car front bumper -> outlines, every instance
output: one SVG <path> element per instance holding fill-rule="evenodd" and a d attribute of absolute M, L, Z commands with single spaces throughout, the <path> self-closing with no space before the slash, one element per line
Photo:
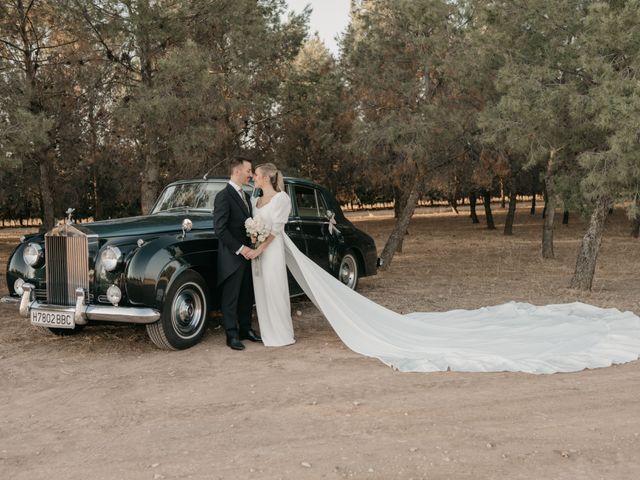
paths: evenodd
<path fill-rule="evenodd" d="M 75 314 L 75 324 L 84 325 L 90 321 L 120 322 L 125 323 L 148 324 L 158 321 L 160 317 L 160 312 L 154 309 L 143 307 L 125 307 L 106 305 L 86 305 L 84 291 L 80 289 L 76 290 L 76 306 L 70 306 L 50 305 L 34 299 L 34 287 L 26 282 L 23 286 L 24 292 L 21 298 L 13 297 L 1 297 L 0 303 L 6 303 L 18 306 L 21 317 L 29 318 L 32 310 L 43 310 Z"/>

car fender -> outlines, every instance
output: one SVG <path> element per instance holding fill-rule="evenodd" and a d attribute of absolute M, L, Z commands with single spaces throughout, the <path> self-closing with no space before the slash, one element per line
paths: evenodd
<path fill-rule="evenodd" d="M 28 282 L 33 284 L 37 288 L 42 288 L 45 281 L 45 269 L 41 267 L 34 268 L 26 264 L 23 259 L 23 252 L 27 245 L 32 242 L 44 246 L 44 242 L 43 238 L 37 236 L 33 236 L 23 241 L 21 241 L 13 250 L 9 256 L 6 268 L 7 287 L 11 295 L 16 295 L 12 288 L 16 279 L 21 278 Z"/>
<path fill-rule="evenodd" d="M 134 253 L 129 263 L 126 273 L 126 285 L 127 297 L 132 304 L 149 306 L 155 308 L 161 308 L 167 293 L 176 278 L 186 270 L 194 270 L 201 274 L 205 279 L 211 291 L 215 285 L 217 246 L 217 241 L 212 234 L 195 233 L 187 235 L 185 239 L 181 240 L 181 235 L 161 237 L 145 244 Z"/>

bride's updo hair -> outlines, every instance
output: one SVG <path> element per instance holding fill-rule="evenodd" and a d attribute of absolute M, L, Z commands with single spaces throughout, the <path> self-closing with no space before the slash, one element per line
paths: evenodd
<path fill-rule="evenodd" d="M 273 163 L 266 163 L 260 165 L 255 168 L 256 172 L 258 169 L 264 175 L 268 176 L 274 189 L 278 192 L 284 191 L 284 179 L 282 173 L 278 169 Z"/>

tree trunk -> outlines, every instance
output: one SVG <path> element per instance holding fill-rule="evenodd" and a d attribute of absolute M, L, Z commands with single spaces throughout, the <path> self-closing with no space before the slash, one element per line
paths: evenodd
<path fill-rule="evenodd" d="M 144 169 L 142 173 L 141 186 L 141 207 L 143 214 L 149 214 L 155 202 L 160 188 L 160 160 L 157 135 L 149 124 L 143 120 L 144 135 L 143 154 Z M 138 52 L 140 59 L 140 76 L 145 89 L 153 88 L 154 82 L 154 64 L 156 59 L 153 52 L 151 39 L 146 23 L 138 24 L 138 29 L 136 33 L 136 40 L 138 44 Z M 136 3 L 141 13 L 139 17 L 144 18 L 150 16 L 150 0 L 140 0 Z"/>
<path fill-rule="evenodd" d="M 511 177 L 509 181 L 509 205 L 504 227 L 503 235 L 513 235 L 513 225 L 515 217 L 517 200 L 516 195 L 516 182 L 514 177 Z"/>
<path fill-rule="evenodd" d="M 102 210 L 101 199 L 99 198 L 98 181 L 98 176 L 96 171 L 97 169 L 97 164 L 94 163 L 92 166 L 92 183 L 94 206 L 94 220 L 98 220 L 102 219 Z"/>
<path fill-rule="evenodd" d="M 402 189 L 398 187 L 393 187 L 394 195 L 394 218 L 397 222 L 405 208 L 407 203 L 409 192 L 406 191 L 406 189 Z M 398 245 L 396 251 L 398 253 L 402 253 L 403 250 L 404 236 L 403 236 Z M 404 235 L 408 234 L 407 230 Z"/>
<path fill-rule="evenodd" d="M 448 200 L 448 202 L 450 206 L 454 213 L 458 215 L 459 213 L 457 206 L 457 201 L 455 197 L 449 197 Z"/>
<path fill-rule="evenodd" d="M 640 236 L 640 215 L 636 215 L 632 222 L 631 236 L 634 238 L 639 238 Z"/>
<path fill-rule="evenodd" d="M 536 212 L 536 192 L 534 191 L 532 198 L 530 211 L 530 215 L 535 216 Z"/>
<path fill-rule="evenodd" d="M 555 206 L 555 202 L 550 195 L 548 197 L 545 206 L 546 213 L 543 224 L 542 249 L 542 257 L 546 259 L 550 259 L 554 258 L 554 228 Z"/>
<path fill-rule="evenodd" d="M 14 5 L 18 13 L 17 26 L 20 32 L 21 42 L 20 49 L 22 56 L 23 67 L 29 88 L 24 88 L 25 91 L 29 91 L 29 111 L 34 114 L 40 114 L 44 110 L 40 93 L 40 87 L 37 75 L 39 67 L 38 56 L 39 49 L 34 49 L 34 35 L 37 30 L 32 23 L 30 12 L 33 2 L 27 5 L 23 1 L 18 1 Z M 38 167 L 40 176 L 40 192 L 42 220 L 41 230 L 49 230 L 54 226 L 55 222 L 53 199 L 53 186 L 51 182 L 51 170 L 53 162 L 49 154 L 50 148 L 46 148 L 32 153 L 32 157 Z"/>
<path fill-rule="evenodd" d="M 504 187 L 504 183 L 502 179 L 500 179 L 500 188 L 501 208 L 505 209 L 504 208 L 506 207 L 505 196 Z"/>
<path fill-rule="evenodd" d="M 636 213 L 634 217 L 631 222 L 632 223 L 631 234 L 632 238 L 639 238 L 640 234 L 640 197 L 636 197 L 635 201 L 636 209 Z"/>
<path fill-rule="evenodd" d="M 563 218 L 562 223 L 564 225 L 568 225 L 569 223 L 569 212 L 568 210 L 564 210 L 563 214 Z"/>
<path fill-rule="evenodd" d="M 422 181 L 422 175 L 416 174 L 404 208 L 393 229 L 386 243 L 381 255 L 382 264 L 380 267 L 381 270 L 386 270 L 390 267 L 393 257 L 402 241 L 404 237 L 411 219 L 416 207 L 419 198 Z"/>
<path fill-rule="evenodd" d="M 483 190 L 483 200 L 485 212 L 485 216 L 487 224 L 487 229 L 492 230 L 496 229 L 492 213 L 491 206 L 491 192 L 488 190 Z"/>
<path fill-rule="evenodd" d="M 543 214 L 543 218 L 542 253 L 542 257 L 546 259 L 550 259 L 554 258 L 554 243 L 553 239 L 554 233 L 555 201 L 555 195 L 553 171 L 554 167 L 555 151 L 551 151 L 545 176 L 544 196 L 545 204 Z"/>
<path fill-rule="evenodd" d="M 399 187 L 395 186 L 393 187 L 394 199 L 394 218 L 396 220 L 400 217 L 407 199 L 407 193 Z"/>
<path fill-rule="evenodd" d="M 457 189 L 458 184 L 456 176 L 454 174 L 454 178 L 449 182 L 447 197 L 448 202 L 453 211 L 457 215 L 459 214 L 457 200 L 458 202 L 458 187 Z"/>
<path fill-rule="evenodd" d="M 586 233 L 583 238 L 576 262 L 576 266 L 574 274 L 570 284 L 571 288 L 583 290 L 590 290 L 592 286 L 595 269 L 600 246 L 608 212 L 612 202 L 607 198 L 603 198 L 598 201 L 591 216 L 590 223 Z"/>
<path fill-rule="evenodd" d="M 469 196 L 470 211 L 470 215 L 472 222 L 472 223 L 476 224 L 480 223 L 476 212 L 477 196 L 476 192 L 472 191 Z"/>
<path fill-rule="evenodd" d="M 153 135 L 148 126 L 145 126 L 143 150 L 143 159 L 144 167 L 141 173 L 141 207 L 143 215 L 149 214 L 157 198 L 160 186 L 160 160 L 155 148 L 157 143 Z"/>
<path fill-rule="evenodd" d="M 144 156 L 144 169 L 142 173 L 141 190 L 141 205 L 143 214 L 149 214 L 156 200 L 159 188 L 159 183 L 160 169 L 158 164 L 158 160 L 150 151 L 149 144 L 147 143 L 147 151 Z"/>
<path fill-rule="evenodd" d="M 531 204 L 530 215 L 535 215 L 536 213 L 536 197 L 538 190 L 539 185 L 538 184 L 538 175 L 534 173 L 532 180 L 531 188 L 532 194 Z"/>
<path fill-rule="evenodd" d="M 47 156 L 46 152 L 42 152 L 39 162 L 40 182 L 40 189 L 42 205 L 42 214 L 43 214 L 41 230 L 47 231 L 55 226 L 55 219 L 54 206 L 51 182 L 51 176 L 49 160 Z"/>

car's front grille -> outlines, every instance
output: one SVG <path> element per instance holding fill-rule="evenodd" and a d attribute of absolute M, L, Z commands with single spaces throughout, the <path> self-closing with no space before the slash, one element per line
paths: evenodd
<path fill-rule="evenodd" d="M 85 235 L 66 236 L 52 235 L 45 235 L 46 276 L 47 280 L 47 302 L 56 305 L 74 305 L 76 301 L 75 289 L 81 288 L 88 293 L 89 286 L 88 241 Z"/>

